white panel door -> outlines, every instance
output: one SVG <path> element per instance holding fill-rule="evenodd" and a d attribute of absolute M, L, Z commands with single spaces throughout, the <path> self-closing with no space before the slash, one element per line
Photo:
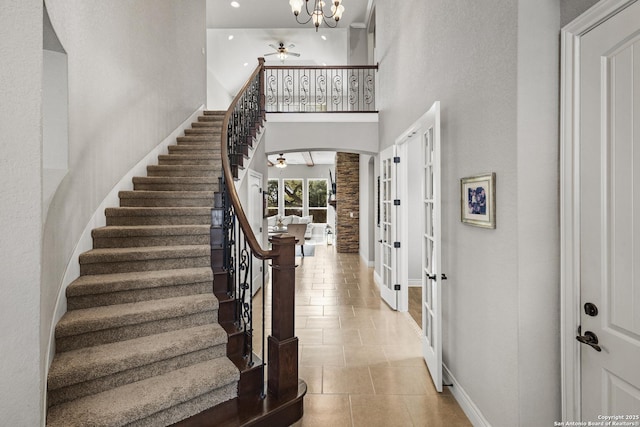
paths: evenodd
<path fill-rule="evenodd" d="M 380 152 L 380 205 L 381 221 L 380 235 L 381 273 L 382 283 L 380 289 L 381 298 L 394 310 L 398 310 L 399 294 L 399 290 L 395 290 L 399 282 L 397 278 L 398 253 L 398 249 L 393 246 L 396 241 L 397 208 L 394 204 L 397 190 L 396 185 L 397 181 L 396 176 L 397 172 L 394 160 L 396 153 L 396 146 L 394 145 Z"/>
<path fill-rule="evenodd" d="M 423 354 L 433 381 L 434 385 L 438 392 L 442 392 L 442 319 L 441 290 L 443 275 L 442 266 L 441 233 L 441 188 L 440 141 L 440 102 L 436 102 L 423 118 L 418 132 L 421 137 L 423 173 L 422 196 L 422 217 L 423 221 L 422 232 L 422 267 L 423 271 L 422 284 L 422 328 Z"/>
<path fill-rule="evenodd" d="M 582 421 L 598 421 L 601 415 L 622 415 L 621 421 L 640 422 L 640 304 L 640 2 L 636 2 L 583 35 L 580 46 L 580 168 L 580 259 L 581 331 L 577 338 L 581 343 L 581 393 Z"/>

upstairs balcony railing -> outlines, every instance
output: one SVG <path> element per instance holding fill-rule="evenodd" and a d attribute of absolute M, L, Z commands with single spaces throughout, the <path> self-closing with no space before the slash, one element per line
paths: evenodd
<path fill-rule="evenodd" d="M 288 112 L 307 113 L 317 113 L 376 112 L 375 76 L 378 66 L 264 66 L 265 111 L 271 113 L 284 113 Z"/>

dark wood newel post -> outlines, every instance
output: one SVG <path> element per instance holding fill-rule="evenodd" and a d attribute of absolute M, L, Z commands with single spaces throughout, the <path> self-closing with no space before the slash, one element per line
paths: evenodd
<path fill-rule="evenodd" d="M 291 393 L 296 393 L 298 389 L 298 338 L 294 336 L 295 304 L 295 237 L 288 234 L 274 236 L 271 240 L 274 251 L 277 255 L 272 260 L 272 332 L 268 339 L 268 392 L 278 397 Z"/>

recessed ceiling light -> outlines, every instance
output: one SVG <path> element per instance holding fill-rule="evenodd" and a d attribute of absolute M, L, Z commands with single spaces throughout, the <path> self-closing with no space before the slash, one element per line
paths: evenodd
<path fill-rule="evenodd" d="M 243 65 L 246 67 L 247 65 L 248 67 L 248 62 L 245 62 Z"/>
<path fill-rule="evenodd" d="M 240 6 L 240 4 L 236 1 L 232 1 L 230 4 L 231 6 L 235 8 L 239 8 Z"/>
<path fill-rule="evenodd" d="M 233 35 L 229 35 L 228 38 L 228 40 L 231 40 L 235 37 Z"/>
<path fill-rule="evenodd" d="M 322 35 L 321 38 L 326 41 L 327 39 L 328 38 L 324 35 Z"/>
<path fill-rule="evenodd" d="M 323 66 L 327 66 L 327 64 L 323 62 L 322 64 Z"/>

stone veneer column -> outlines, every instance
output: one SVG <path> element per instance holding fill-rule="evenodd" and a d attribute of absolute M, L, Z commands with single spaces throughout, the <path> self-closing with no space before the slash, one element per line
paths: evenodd
<path fill-rule="evenodd" d="M 336 244 L 338 253 L 359 253 L 359 154 L 347 153 L 338 152 L 336 156 Z"/>

